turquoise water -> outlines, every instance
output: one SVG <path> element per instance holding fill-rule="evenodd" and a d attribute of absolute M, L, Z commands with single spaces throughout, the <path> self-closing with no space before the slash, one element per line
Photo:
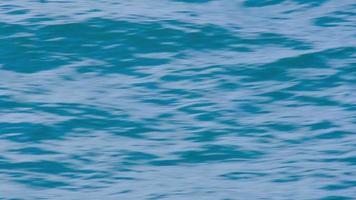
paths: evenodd
<path fill-rule="evenodd" d="M 92 1 L 84 0 L 13 0 L 0 2 L 0 199 L 108 199 L 239 200 L 269 199 L 278 200 L 337 200 L 356 199 L 356 2 L 352 0 L 157 0 L 150 1 L 138 0 L 125 1 L 103 0 Z"/>

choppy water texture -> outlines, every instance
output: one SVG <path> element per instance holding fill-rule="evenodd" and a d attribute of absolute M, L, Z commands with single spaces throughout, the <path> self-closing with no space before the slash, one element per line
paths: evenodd
<path fill-rule="evenodd" d="M 0 2 L 0 199 L 157 199 L 238 200 L 261 199 L 310 199 L 335 200 L 356 199 L 356 2 L 352 0 L 155 0 L 134 0 L 126 1 L 104 0 L 91 1 L 85 0 L 13 0 Z"/>

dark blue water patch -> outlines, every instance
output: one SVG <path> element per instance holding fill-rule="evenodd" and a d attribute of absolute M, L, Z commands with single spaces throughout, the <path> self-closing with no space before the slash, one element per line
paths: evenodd
<path fill-rule="evenodd" d="M 304 50 L 312 49 L 312 46 L 306 42 L 301 40 L 291 38 L 280 34 L 272 33 L 261 33 L 256 37 L 252 39 L 246 38 L 245 40 L 243 37 L 242 41 L 248 45 L 253 45 L 274 46 L 291 47 L 295 49 Z"/>
<path fill-rule="evenodd" d="M 0 163 L 0 168 L 3 169 L 10 169 L 14 170 L 27 171 L 40 173 L 55 174 L 74 173 L 78 173 L 91 172 L 89 171 L 76 169 L 67 165 L 62 162 L 49 161 L 41 160 L 43 161 L 29 162 L 9 163 Z"/>
<path fill-rule="evenodd" d="M 332 17 L 324 16 L 326 17 L 322 17 L 315 20 L 315 24 L 319 26 L 327 27 L 331 27 L 342 26 L 346 24 L 348 24 L 349 21 L 345 19 L 338 17 Z M 349 24 L 352 25 L 352 23 Z"/>
<path fill-rule="evenodd" d="M 352 166 L 356 165 L 356 156 L 347 156 L 349 157 L 337 158 L 333 158 L 323 159 L 320 161 L 328 163 L 329 162 L 342 162 Z"/>
<path fill-rule="evenodd" d="M 7 69 L 12 71 L 31 72 L 50 69 L 56 66 L 60 66 L 69 63 L 57 58 L 53 56 L 44 57 L 43 54 L 49 52 L 43 48 L 42 49 L 42 45 L 38 45 L 35 38 L 31 38 L 29 35 L 28 30 L 22 30 L 16 31 L 16 27 L 13 28 L 14 25 L 0 25 L 5 27 L 4 33 L 2 30 L 0 34 L 2 35 L 6 34 L 4 38 L 0 36 L 2 47 L 0 51 L 0 56 L 4 61 L 8 59 L 8 62 L 3 62 L 3 69 Z M 15 36 L 14 38 L 10 37 L 14 34 L 19 34 L 19 37 Z M 12 32 L 6 30 L 11 28 Z M 29 66 L 36 66 L 35 68 Z M 8 29 L 7 26 L 11 26 Z"/>
<path fill-rule="evenodd" d="M 6 13 L 6 14 L 13 15 L 22 15 L 27 13 L 31 10 L 25 9 L 15 9 L 17 10 L 13 10 L 11 11 Z"/>
<path fill-rule="evenodd" d="M 244 6 L 249 7 L 261 7 L 278 5 L 289 1 L 283 0 L 267 0 L 257 1 L 251 0 L 248 0 L 244 1 Z M 294 2 L 302 5 L 306 5 L 309 7 L 314 7 L 319 6 L 326 3 L 329 0 L 293 0 L 290 2 Z"/>
<path fill-rule="evenodd" d="M 311 7 L 315 7 L 320 6 L 328 2 L 330 0 L 292 0 L 295 2 L 301 4 L 305 4 L 311 6 Z"/>
<path fill-rule="evenodd" d="M 74 23 L 44 26 L 37 27 L 35 31 L 30 31 L 30 34 L 34 34 L 38 37 L 16 37 L 11 39 L 5 39 L 5 43 L 9 46 L 3 56 L 9 60 L 16 60 L 10 56 L 17 56 L 16 62 L 4 63 L 3 69 L 25 72 L 36 72 L 70 64 L 69 61 L 88 58 L 98 60 L 105 61 L 105 65 L 93 65 L 85 66 L 80 69 L 81 72 L 93 71 L 99 69 L 106 71 L 120 70 L 136 66 L 145 65 L 145 66 L 166 64 L 170 61 L 166 59 L 153 59 L 137 57 L 138 54 L 165 52 L 177 52 L 190 49 L 198 49 L 201 51 L 207 49 L 228 49 L 240 51 L 246 51 L 246 47 L 238 47 L 244 44 L 247 46 L 265 45 L 288 46 L 299 49 L 309 49 L 309 45 L 297 40 L 288 38 L 282 35 L 271 33 L 262 33 L 260 37 L 254 38 L 242 38 L 238 35 L 220 27 L 209 25 L 194 27 L 193 31 L 187 32 L 180 30 L 166 27 L 165 23 L 182 26 L 182 24 L 173 21 L 169 22 L 151 23 L 134 23 L 123 21 L 115 21 L 107 19 L 93 19 L 84 23 Z M 50 56 L 45 58 L 40 55 L 48 52 Z M 5 33 L 11 35 L 19 33 L 13 31 Z M 183 26 L 191 27 L 193 25 L 183 24 Z M 25 66 L 38 66 L 34 68 Z"/>
<path fill-rule="evenodd" d="M 257 178 L 269 175 L 267 173 L 259 172 L 248 171 L 246 172 L 233 172 L 221 175 L 219 175 L 223 178 L 234 180 L 242 180 L 246 179 Z"/>
<path fill-rule="evenodd" d="M 231 132 L 231 130 L 197 130 L 199 131 L 194 131 L 194 135 L 191 135 L 191 136 L 187 138 L 187 140 L 191 140 L 197 142 L 206 142 L 213 141 L 220 137 L 225 136 L 227 132 Z"/>
<path fill-rule="evenodd" d="M 275 5 L 279 4 L 285 1 L 286 0 L 268 0 L 260 1 L 246 0 L 248 1 L 244 1 L 244 6 L 249 7 L 261 7 Z"/>
<path fill-rule="evenodd" d="M 330 121 L 323 121 L 310 125 L 310 129 L 313 131 L 318 130 L 326 130 L 332 128 L 338 127 L 337 125 Z"/>
<path fill-rule="evenodd" d="M 173 154 L 180 157 L 179 159 L 173 160 L 158 160 L 150 162 L 151 164 L 161 166 L 183 165 L 192 164 L 206 163 L 217 162 L 232 162 L 235 160 L 244 160 L 255 159 L 265 154 L 258 151 L 238 149 L 238 147 L 232 147 L 216 145 L 206 145 L 203 150 L 190 150 L 182 152 L 177 152 Z"/>
<path fill-rule="evenodd" d="M 287 177 L 283 178 L 278 178 L 273 180 L 273 182 L 287 184 L 289 182 L 296 182 L 301 180 L 302 178 L 302 176 L 298 175 L 300 176 L 296 175 L 288 175 Z"/>
<path fill-rule="evenodd" d="M 341 59 L 347 59 L 351 60 L 353 56 L 354 52 L 354 48 L 350 47 L 351 48 L 337 49 L 332 49 L 322 52 L 303 54 L 299 56 L 290 58 L 284 58 L 274 62 L 266 64 L 257 68 L 240 68 L 245 70 L 239 73 L 249 79 L 244 80 L 253 82 L 255 81 L 262 80 L 261 77 L 263 77 L 272 80 L 278 80 L 282 81 L 289 80 L 293 80 L 294 78 L 289 72 L 290 70 L 297 69 L 309 68 L 314 69 L 327 69 L 333 67 L 328 63 L 332 59 L 331 54 Z M 304 80 L 298 84 L 293 86 L 289 89 L 298 88 L 302 90 L 306 90 L 305 86 L 312 88 L 329 87 L 339 84 L 342 80 L 338 73 L 331 76 L 326 76 L 323 81 L 317 80 L 314 81 L 310 80 Z M 351 72 L 350 71 L 353 65 L 349 65 L 344 68 L 338 69 L 340 74 Z M 314 84 L 309 86 L 308 84 Z M 302 86 L 304 88 L 299 88 Z"/>
<path fill-rule="evenodd" d="M 331 184 L 323 187 L 322 189 L 329 191 L 336 190 L 344 190 L 350 188 L 354 188 L 356 185 L 356 181 L 342 181 L 341 183 L 335 184 Z"/>
<path fill-rule="evenodd" d="M 205 3 L 213 1 L 211 0 L 173 0 L 178 2 L 193 3 Z"/>
<path fill-rule="evenodd" d="M 319 106 L 334 106 L 339 104 L 339 102 L 335 101 L 332 100 L 325 97 L 319 97 L 321 98 L 316 97 L 306 96 L 298 96 L 294 98 L 300 101 L 302 101 L 306 104 L 313 104 Z"/>
<path fill-rule="evenodd" d="M 327 197 L 319 199 L 322 200 L 352 200 L 353 198 L 352 197 L 342 196 L 329 196 Z"/>
<path fill-rule="evenodd" d="M 22 179 L 18 179 L 14 181 L 21 184 L 23 184 L 28 185 L 26 184 L 31 184 L 31 186 L 38 189 L 51 188 L 65 188 L 71 185 L 65 182 L 49 180 L 45 178 L 24 178 Z"/>
<path fill-rule="evenodd" d="M 23 147 L 25 148 L 15 149 L 14 149 L 9 152 L 16 152 L 21 154 L 38 155 L 52 155 L 57 154 L 57 152 L 48 150 L 35 147 Z"/>
<path fill-rule="evenodd" d="M 54 131 L 54 127 L 42 124 L 34 123 L 1 123 L 0 125 L 2 128 L 2 133 L 1 137 L 4 138 L 18 142 L 38 142 L 51 139 L 51 140 L 56 139 L 60 139 L 63 135 Z"/>
<path fill-rule="evenodd" d="M 91 129 L 99 130 L 103 130 L 110 131 L 112 134 L 120 136 L 139 138 L 144 137 L 145 132 L 146 133 L 158 131 L 160 129 L 146 125 L 141 122 L 135 122 L 127 120 L 121 119 L 113 119 L 107 118 L 103 119 L 89 118 L 84 118 L 82 119 L 75 119 L 56 124 L 57 129 L 58 129 L 63 133 L 67 133 L 73 131 L 75 131 L 80 128 L 82 130 L 93 130 Z"/>
<path fill-rule="evenodd" d="M 124 158 L 129 161 L 136 162 L 151 160 L 158 158 L 158 156 L 156 155 L 143 152 L 128 152 L 126 157 Z"/>

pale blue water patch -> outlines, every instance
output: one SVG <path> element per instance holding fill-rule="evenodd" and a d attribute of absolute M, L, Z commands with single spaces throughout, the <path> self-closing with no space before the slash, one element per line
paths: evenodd
<path fill-rule="evenodd" d="M 268 0 L 264 1 L 242 0 L 160 0 L 147 2 L 142 0 L 123 1 L 101 0 L 97 1 L 65 0 L 19 1 L 0 1 L 0 199 L 213 199 L 318 199 L 322 200 L 341 199 L 355 199 L 356 195 L 356 36 L 356 3 L 351 0 Z"/>

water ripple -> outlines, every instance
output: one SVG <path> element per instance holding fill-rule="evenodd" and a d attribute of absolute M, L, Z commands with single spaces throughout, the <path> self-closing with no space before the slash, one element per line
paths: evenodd
<path fill-rule="evenodd" d="M 148 3 L 142 0 L 124 2 L 107 0 L 91 1 L 56 0 L 26 1 L 0 2 L 0 199 L 135 199 L 355 199 L 356 173 L 355 139 L 356 121 L 356 74 L 355 3 L 350 0 L 268 0 L 264 1 L 242 0 L 159 0 Z"/>

